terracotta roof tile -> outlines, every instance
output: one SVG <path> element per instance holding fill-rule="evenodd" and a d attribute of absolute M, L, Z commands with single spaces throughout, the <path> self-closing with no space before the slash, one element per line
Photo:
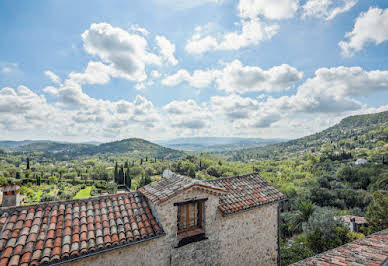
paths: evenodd
<path fill-rule="evenodd" d="M 388 229 L 384 230 L 366 237 L 336 248 L 298 262 L 291 265 L 383 265 L 383 262 L 388 259 Z"/>
<path fill-rule="evenodd" d="M 231 214 L 237 212 L 260 206 L 269 203 L 281 200 L 286 198 L 285 195 L 277 190 L 257 174 L 249 174 L 240 176 L 219 178 L 217 179 L 204 181 L 207 183 L 224 189 L 228 192 L 220 196 L 220 203 L 219 208 L 223 215 Z"/>
<path fill-rule="evenodd" d="M 215 192 L 220 193 L 220 194 L 225 192 L 225 190 L 221 188 L 205 182 L 200 180 L 193 179 L 189 177 L 187 177 L 174 173 L 173 172 L 170 176 L 162 178 L 159 181 L 153 182 L 143 187 L 138 190 L 140 192 L 152 202 L 155 203 L 161 203 L 168 200 L 168 199 L 181 192 L 195 186 Z M 135 201 L 131 200 L 130 202 L 132 206 L 132 209 L 137 209 L 137 205 Z"/>
<path fill-rule="evenodd" d="M 50 202 L 34 205 L 5 208 L 0 211 L 0 250 L 0 265 L 32 265 L 47 264 L 80 256 L 97 250 L 117 245 L 124 245 L 140 239 L 147 239 L 154 235 L 162 235 L 163 231 L 156 222 L 151 212 L 148 216 L 141 215 L 150 211 L 147 201 L 142 194 L 135 192 L 129 192 L 78 200 Z M 150 231 L 157 232 L 152 236 Z M 143 230 L 145 224 L 148 230 Z M 126 203 L 134 203 L 127 206 Z M 128 221 L 132 220 L 132 226 Z"/>

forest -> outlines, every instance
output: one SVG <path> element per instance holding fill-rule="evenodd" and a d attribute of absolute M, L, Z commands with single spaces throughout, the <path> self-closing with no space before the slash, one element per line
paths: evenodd
<path fill-rule="evenodd" d="M 24 204 L 86 197 L 125 190 L 135 190 L 153 181 L 160 179 L 163 171 L 168 168 L 175 172 L 198 179 L 210 179 L 256 172 L 287 196 L 289 200 L 283 204 L 280 220 L 281 248 L 282 265 L 287 265 L 313 255 L 349 242 L 388 227 L 388 112 L 364 115 L 346 118 L 336 125 L 316 134 L 295 140 L 259 147 L 213 153 L 192 153 L 173 150 L 139 139 L 130 139 L 101 145 L 80 144 L 76 146 L 48 142 L 42 143 L 32 143 L 20 146 L 3 147 L 0 151 L 0 184 L 13 183 L 21 184 L 21 192 L 24 198 Z M 361 232 L 352 232 L 335 218 L 344 215 L 353 215 L 366 217 L 369 225 L 361 227 Z"/>

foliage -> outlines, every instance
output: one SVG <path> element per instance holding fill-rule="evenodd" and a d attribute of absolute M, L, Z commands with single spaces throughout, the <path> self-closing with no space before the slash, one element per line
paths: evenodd
<path fill-rule="evenodd" d="M 388 228 L 388 191 L 376 191 L 373 195 L 373 200 L 372 202 L 369 206 L 366 215 L 366 217 L 368 221 L 368 233 L 372 233 Z"/>
<path fill-rule="evenodd" d="M 85 188 L 78 191 L 78 193 L 72 198 L 74 199 L 87 198 L 91 196 L 91 192 L 94 187 L 93 186 L 89 186 Z"/>
<path fill-rule="evenodd" d="M 302 230 L 302 224 L 308 221 L 311 215 L 313 214 L 316 207 L 311 201 L 301 201 L 298 206 L 298 208 L 295 212 L 290 212 L 288 216 L 288 222 L 290 226 L 290 231 L 293 232 L 301 232 Z"/>
<path fill-rule="evenodd" d="M 299 261 L 312 256 L 316 254 L 315 253 L 303 244 L 293 242 L 292 244 L 288 246 L 282 245 L 281 252 L 280 251 L 281 261 L 281 265 L 289 265 L 291 264 Z"/>

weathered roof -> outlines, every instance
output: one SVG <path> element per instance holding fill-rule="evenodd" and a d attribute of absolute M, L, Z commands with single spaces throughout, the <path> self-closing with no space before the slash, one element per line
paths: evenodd
<path fill-rule="evenodd" d="M 153 203 L 160 203 L 166 201 L 171 198 L 183 191 L 195 186 L 204 189 L 214 192 L 219 193 L 223 193 L 226 191 L 221 188 L 200 180 L 193 179 L 176 173 L 171 173 L 170 175 L 159 180 L 151 183 L 137 190 L 142 193 Z"/>
<path fill-rule="evenodd" d="M 257 207 L 266 204 L 281 200 L 286 198 L 285 195 L 280 192 L 272 186 L 257 174 L 256 173 L 239 176 L 219 178 L 205 181 L 208 183 L 225 189 L 227 192 L 220 197 L 220 203 L 219 208 L 224 216 L 226 215 Z"/>
<path fill-rule="evenodd" d="M 162 228 L 156 220 L 143 196 L 138 193 L 130 192 L 77 200 L 50 202 L 27 206 L 6 208 L 0 211 L 0 265 L 34 265 L 64 261 L 84 255 L 88 255 L 98 251 L 114 247 L 118 247 L 164 235 Z"/>
<path fill-rule="evenodd" d="M 20 189 L 20 186 L 15 184 L 8 184 L 4 186 L 3 185 L 2 190 L 3 192 L 7 192 L 16 191 Z"/>
<path fill-rule="evenodd" d="M 373 265 L 378 266 L 388 259 L 388 229 L 384 230 L 347 244 L 295 263 L 290 265 Z"/>
<path fill-rule="evenodd" d="M 358 224 L 363 224 L 367 223 L 367 222 L 366 218 L 358 216 L 346 215 L 344 216 L 339 216 L 338 220 L 339 219 L 341 220 L 345 223 L 351 224 L 349 223 L 351 223 L 351 219 L 353 218 L 355 219 L 355 223 Z"/>

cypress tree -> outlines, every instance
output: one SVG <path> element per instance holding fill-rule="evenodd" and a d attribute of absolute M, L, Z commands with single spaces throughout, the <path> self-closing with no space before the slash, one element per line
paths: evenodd
<path fill-rule="evenodd" d="M 27 158 L 27 170 L 31 169 L 30 168 L 30 160 L 28 156 Z"/>
<path fill-rule="evenodd" d="M 115 165 L 114 176 L 114 180 L 117 185 L 118 182 L 118 166 L 117 161 Z"/>
<path fill-rule="evenodd" d="M 122 166 L 119 171 L 119 177 L 118 184 L 123 184 L 124 182 L 124 170 Z"/>

